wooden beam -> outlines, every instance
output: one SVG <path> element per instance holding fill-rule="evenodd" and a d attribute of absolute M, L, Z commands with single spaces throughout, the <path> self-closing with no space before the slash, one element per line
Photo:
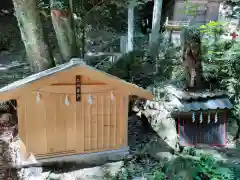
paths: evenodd
<path fill-rule="evenodd" d="M 128 93 L 130 95 L 135 95 L 139 97 L 151 100 L 153 99 L 153 96 L 151 92 L 144 89 L 134 84 L 129 83 L 123 80 L 118 78 L 94 69 L 94 68 L 87 67 L 81 66 L 83 67 L 77 67 L 72 69 L 71 73 L 76 73 L 73 75 L 78 75 L 78 74 L 91 77 L 91 79 L 106 83 L 107 84 L 113 87 L 119 88 L 118 89 Z"/>
<path fill-rule="evenodd" d="M 37 80 L 31 83 L 24 85 L 20 87 L 15 88 L 17 89 L 12 89 L 8 91 L 2 92 L 0 92 L 0 101 L 7 101 L 11 99 L 17 99 L 23 94 L 27 94 L 29 92 L 33 89 L 38 89 L 44 86 L 49 85 L 55 82 L 56 83 L 58 82 L 58 78 L 57 80 L 56 76 L 51 76 L 38 80 Z"/>
<path fill-rule="evenodd" d="M 11 88 L 10 90 L 3 91 L 5 92 L 0 92 L 0 101 L 7 101 L 11 99 L 17 99 L 21 96 L 26 94 L 26 95 L 33 90 L 36 90 L 46 86 L 48 86 L 52 84 L 56 84 L 61 82 L 61 81 L 65 79 L 67 73 L 69 73 L 70 72 L 62 71 L 60 72 L 56 72 L 58 73 L 48 76 L 44 77 L 35 81 L 28 83 L 14 89 L 15 88 Z M 71 73 L 71 70 L 70 71 Z"/>
<path fill-rule="evenodd" d="M 130 95 L 135 95 L 142 98 L 151 100 L 154 98 L 153 97 L 152 93 L 137 86 L 133 84 L 129 83 L 114 76 L 112 76 L 101 71 L 95 69 L 89 66 L 77 66 L 67 70 L 65 70 L 52 75 L 47 76 L 32 82 L 18 86 L 16 84 L 16 88 L 13 88 L 12 85 L 8 91 L 6 86 L 6 90 L 2 92 L 0 92 L 0 101 L 6 101 L 12 99 L 18 99 L 20 96 L 28 93 L 35 90 L 36 91 L 48 86 L 59 83 L 63 82 L 66 80 L 68 80 L 69 76 L 74 78 L 72 79 L 74 80 L 76 75 L 82 75 L 88 77 L 93 80 L 96 80 L 103 83 L 107 84 L 115 89 L 118 89 Z"/>
<path fill-rule="evenodd" d="M 53 93 L 70 94 L 76 94 L 76 85 L 50 85 L 36 90 L 36 91 L 43 92 Z M 118 89 L 112 87 L 108 85 L 81 85 L 81 93 L 99 93 L 109 91 L 114 91 Z"/>

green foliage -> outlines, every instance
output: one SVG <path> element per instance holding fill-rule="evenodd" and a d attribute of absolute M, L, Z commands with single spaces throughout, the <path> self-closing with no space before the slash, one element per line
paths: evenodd
<path fill-rule="evenodd" d="M 49 2 L 47 2 L 43 0 L 38 0 L 36 1 L 37 7 L 40 9 L 38 10 L 48 9 L 49 7 Z"/>
<path fill-rule="evenodd" d="M 183 27 L 181 30 L 181 42 L 184 43 L 188 43 L 195 42 L 200 43 L 201 36 L 199 27 L 198 25 L 194 25 L 194 26 Z"/>
<path fill-rule="evenodd" d="M 206 23 L 208 24 L 202 25 L 200 27 L 201 34 L 202 32 L 204 35 L 213 36 L 215 39 L 215 37 L 220 35 L 223 34 L 224 30 L 223 28 L 225 24 L 223 23 L 218 22 L 214 21 L 209 21 L 211 22 Z"/>
<path fill-rule="evenodd" d="M 167 42 L 165 38 L 160 38 L 160 42 L 159 48 L 157 52 L 157 59 L 152 60 L 148 54 L 148 49 L 138 50 L 124 54 L 107 72 L 111 74 L 125 80 L 136 84 L 146 88 L 148 86 L 153 84 L 157 82 L 167 81 L 171 79 L 174 72 L 174 68 L 178 63 L 179 58 L 178 50 L 172 44 Z"/>
<path fill-rule="evenodd" d="M 235 108 L 233 112 L 234 112 L 235 117 L 240 118 L 240 86 L 239 82 L 240 78 L 240 73 L 239 75 L 240 67 L 239 61 L 240 55 L 240 42 L 237 42 L 232 45 L 232 46 L 226 53 L 224 56 L 225 60 L 226 63 L 224 67 L 225 67 L 224 71 L 229 74 L 223 80 L 223 81 L 226 85 L 226 87 L 225 87 L 229 94 L 231 96 L 235 103 Z"/>
<path fill-rule="evenodd" d="M 227 91 L 230 96 L 235 103 L 235 107 L 234 114 L 238 117 L 240 113 L 240 99 L 239 101 L 240 93 L 240 87 L 239 83 L 240 77 L 239 71 L 240 71 L 239 61 L 240 55 L 239 50 L 240 52 L 240 42 L 236 41 L 221 39 L 216 39 L 213 41 L 210 40 L 211 36 L 206 37 L 208 38 L 203 38 L 202 43 L 202 53 L 204 69 L 204 75 L 208 80 L 213 79 L 221 85 L 217 86 L 217 87 Z M 205 29 L 201 33 L 219 33 L 222 31 L 214 31 Z M 213 27 L 217 28 L 218 24 L 213 23 Z M 209 26 L 204 26 L 205 28 Z"/>
<path fill-rule="evenodd" d="M 229 5 L 232 6 L 232 14 L 229 16 L 232 18 L 239 19 L 240 17 L 240 0 L 228 0 L 224 3 Z"/>
<path fill-rule="evenodd" d="M 154 177 L 154 180 L 163 180 L 165 176 L 166 175 L 162 172 L 156 171 L 158 172 L 154 172 L 154 176 L 153 174 Z"/>
<path fill-rule="evenodd" d="M 53 8 L 59 10 L 69 10 L 70 7 L 69 0 L 51 0 L 50 3 L 51 1 L 50 5 L 51 3 L 51 8 Z"/>
<path fill-rule="evenodd" d="M 208 24 L 201 27 L 203 36 L 202 41 L 202 48 L 203 66 L 204 76 L 207 80 L 211 80 L 212 85 L 216 88 L 219 88 L 226 91 L 233 101 L 234 105 L 233 115 L 237 119 L 238 125 L 240 125 L 239 121 L 240 117 L 240 84 L 239 86 L 240 74 L 239 75 L 240 67 L 239 63 L 240 55 L 240 41 L 227 40 L 222 38 L 219 38 L 223 31 L 221 30 L 222 24 L 213 22 L 215 23 L 210 23 L 210 28 Z M 240 136 L 237 133 L 236 137 Z M 237 132 L 240 133 L 240 131 Z"/>
<path fill-rule="evenodd" d="M 144 52 L 138 51 L 134 51 L 124 54 L 114 65 L 114 66 L 109 69 L 108 72 L 109 73 L 120 78 L 130 82 L 134 82 L 136 84 L 143 86 L 145 86 L 148 81 L 152 81 L 150 77 L 153 70 L 152 67 L 146 58 L 144 58 Z"/>
<path fill-rule="evenodd" d="M 196 156 L 196 150 L 194 148 L 190 148 L 188 151 L 189 155 L 194 156 Z"/>
<path fill-rule="evenodd" d="M 232 17 L 238 19 L 240 18 L 240 5 L 235 5 L 237 6 L 233 7 L 233 12 Z"/>
<path fill-rule="evenodd" d="M 183 157 L 177 159 L 172 162 L 159 162 L 144 156 L 135 156 L 132 161 L 127 161 L 121 169 L 117 174 L 113 175 L 109 172 L 106 172 L 104 179 L 109 180 L 127 180 L 131 179 L 135 177 L 143 177 L 147 180 L 162 180 L 166 179 L 177 180 L 190 179 L 199 180 L 203 179 L 216 180 L 232 180 L 236 179 L 237 175 L 233 170 L 227 167 L 222 163 L 217 161 L 212 155 L 201 155 L 199 160 L 191 160 L 187 158 Z M 184 171 L 186 172 L 183 177 L 180 173 Z M 173 171 L 174 167 L 178 169 Z M 150 166 L 149 161 L 152 161 Z"/>
<path fill-rule="evenodd" d="M 197 12 L 199 8 L 199 5 L 195 3 L 190 2 L 187 0 L 185 1 L 185 5 L 184 14 L 190 16 L 196 17 L 197 16 Z"/>
<path fill-rule="evenodd" d="M 235 178 L 234 174 L 229 168 L 221 167 L 217 161 L 210 155 L 203 155 L 202 157 L 201 155 L 200 161 L 197 163 L 196 164 L 195 169 L 192 174 L 193 178 L 196 180 L 206 179 L 215 180 L 234 180 Z"/>

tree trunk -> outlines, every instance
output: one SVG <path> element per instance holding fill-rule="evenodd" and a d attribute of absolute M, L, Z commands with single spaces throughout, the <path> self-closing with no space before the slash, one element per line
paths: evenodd
<path fill-rule="evenodd" d="M 16 16 L 20 30 L 22 39 L 25 46 L 26 51 L 27 55 L 31 68 L 32 72 L 37 72 L 48 69 L 56 65 L 54 61 L 51 53 L 50 52 L 48 44 L 46 43 L 45 42 L 42 24 L 40 19 L 40 15 L 37 9 L 35 0 L 13 0 L 14 8 L 15 8 Z"/>
<path fill-rule="evenodd" d="M 83 22 L 80 26 L 81 32 L 81 49 L 80 56 L 83 60 L 85 57 L 85 26 Z"/>
<path fill-rule="evenodd" d="M 201 55 L 201 42 L 199 29 L 194 29 L 196 30 L 186 28 L 182 33 L 181 37 L 182 41 L 182 56 L 183 64 L 185 68 L 185 75 L 186 89 L 193 90 L 199 90 L 203 88 L 203 76 L 202 72 Z"/>
<path fill-rule="evenodd" d="M 63 61 L 63 62 L 60 63 L 68 62 L 71 58 L 79 56 L 76 40 L 74 29 L 74 23 L 71 5 L 70 6 L 69 0 L 51 0 L 51 14 L 53 26 L 55 31 L 58 43 L 62 57 Z M 58 5 L 60 2 L 63 6 L 64 7 L 59 7 Z"/>
<path fill-rule="evenodd" d="M 154 58 L 156 55 L 156 51 L 158 50 L 159 34 L 161 18 L 162 10 L 162 6 L 163 0 L 154 0 L 153 16 L 152 21 L 152 28 L 151 33 L 149 39 L 149 53 L 152 58 Z"/>
<path fill-rule="evenodd" d="M 128 10 L 128 35 L 127 48 L 127 52 L 132 51 L 133 51 L 133 44 L 134 28 L 134 9 L 133 5 L 129 5 Z"/>

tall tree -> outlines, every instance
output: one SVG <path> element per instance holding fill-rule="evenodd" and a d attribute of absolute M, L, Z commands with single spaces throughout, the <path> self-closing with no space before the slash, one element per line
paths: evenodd
<path fill-rule="evenodd" d="M 150 55 L 153 59 L 156 54 L 156 48 L 158 47 L 159 37 L 160 24 L 162 11 L 162 6 L 163 0 L 154 0 L 153 14 L 152 21 L 152 27 L 151 34 L 149 40 L 149 47 Z"/>
<path fill-rule="evenodd" d="M 185 68 L 185 72 L 186 74 L 185 79 L 186 85 L 186 89 L 195 91 L 204 88 L 203 83 L 204 79 L 203 78 L 202 68 L 201 59 L 201 44 L 200 29 L 197 27 L 187 27 L 182 30 L 181 35 L 182 56 L 183 64 Z"/>
<path fill-rule="evenodd" d="M 52 67 L 56 65 L 54 61 L 48 45 L 45 40 L 42 24 L 40 19 L 40 15 L 36 4 L 36 0 L 13 0 L 16 16 L 20 30 L 21 34 L 21 37 L 25 47 L 27 55 L 31 68 L 32 72 L 38 72 Z"/>
<path fill-rule="evenodd" d="M 127 47 L 127 51 L 132 51 L 133 49 L 133 45 L 134 29 L 134 7 L 133 3 L 130 3 L 128 6 L 128 36 Z"/>
<path fill-rule="evenodd" d="M 72 3 L 68 0 L 50 0 L 51 8 L 51 14 L 53 26 L 55 31 L 60 51 L 63 61 L 62 63 L 69 61 L 72 57 L 76 57 L 80 54 L 79 53 L 77 46 L 75 34 L 74 22 L 72 10 Z"/>

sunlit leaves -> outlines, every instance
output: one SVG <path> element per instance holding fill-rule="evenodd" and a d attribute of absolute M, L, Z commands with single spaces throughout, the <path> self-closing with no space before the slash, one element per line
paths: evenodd
<path fill-rule="evenodd" d="M 200 27 L 201 34 L 202 33 L 208 35 L 213 35 L 211 36 L 219 35 L 223 33 L 223 28 L 224 24 L 216 21 L 211 21 L 207 23 L 208 24 L 202 25 Z"/>

